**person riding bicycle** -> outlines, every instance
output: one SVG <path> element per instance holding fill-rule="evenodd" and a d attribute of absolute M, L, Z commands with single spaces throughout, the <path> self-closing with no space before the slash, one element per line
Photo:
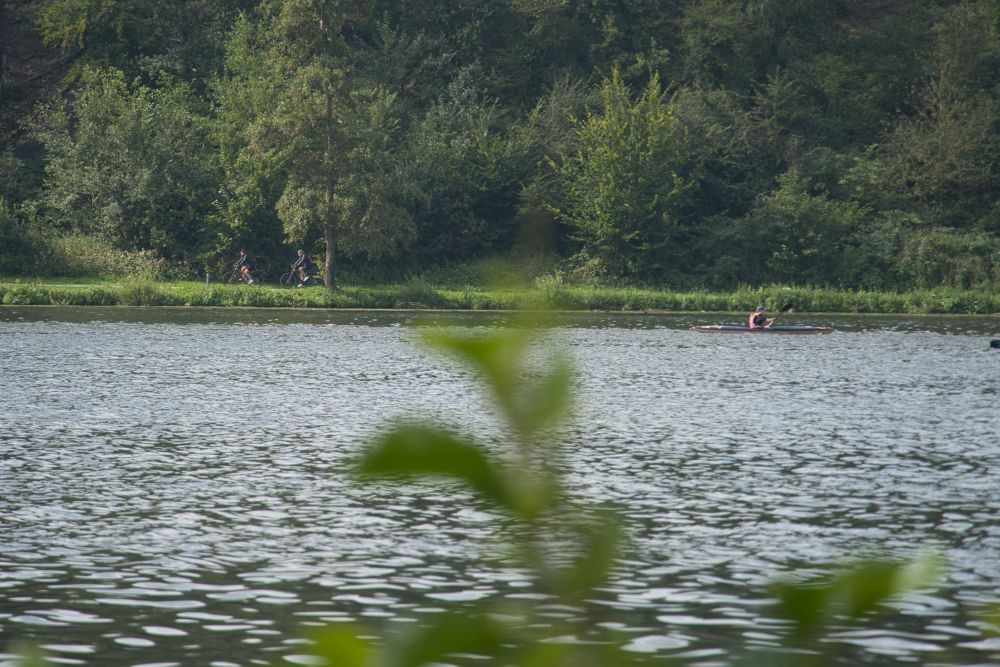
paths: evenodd
<path fill-rule="evenodd" d="M 291 266 L 293 272 L 298 274 L 299 281 L 297 286 L 301 286 L 311 278 L 310 274 L 315 266 L 309 256 L 302 249 L 298 249 L 298 257 L 295 263 Z"/>
<path fill-rule="evenodd" d="M 254 284 L 256 280 L 256 270 L 252 259 L 245 249 L 241 249 L 239 258 L 232 268 L 238 272 L 246 284 Z"/>

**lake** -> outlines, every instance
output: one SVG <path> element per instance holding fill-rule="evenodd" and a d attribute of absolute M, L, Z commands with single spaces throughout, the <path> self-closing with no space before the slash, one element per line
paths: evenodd
<path fill-rule="evenodd" d="M 301 637 L 316 624 L 352 622 L 381 631 L 413 625 L 449 607 L 487 598 L 533 599 L 530 581 L 483 558 L 503 523 L 450 483 L 359 486 L 346 474 L 361 448 L 392 419 L 434 417 L 499 446 L 504 436 L 469 371 L 415 344 L 421 324 L 483 329 L 509 324 L 511 315 L 479 313 L 4 307 L 0 309 L 0 652 L 21 639 L 43 646 L 63 663 L 120 666 L 309 664 Z M 586 503 L 614 503 L 627 518 L 633 547 L 595 604 L 629 639 L 629 650 L 692 665 L 724 664 L 734 651 L 774 645 L 782 630 L 766 613 L 766 584 L 788 573 L 811 574 L 848 559 L 875 556 L 905 558 L 935 547 L 948 555 L 947 579 L 940 588 L 910 594 L 872 624 L 838 629 L 826 640 L 841 664 L 1000 665 L 1000 638 L 982 614 L 1000 602 L 1000 351 L 988 346 L 1000 333 L 1000 318 L 787 315 L 782 321 L 836 327 L 828 336 L 701 334 L 691 325 L 734 323 L 738 316 L 580 313 L 555 316 L 551 339 L 574 359 L 578 407 L 566 437 L 565 474 L 574 493 Z"/>

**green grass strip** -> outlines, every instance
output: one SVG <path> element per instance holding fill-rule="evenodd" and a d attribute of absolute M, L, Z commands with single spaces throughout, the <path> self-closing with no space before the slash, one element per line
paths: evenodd
<path fill-rule="evenodd" d="M 778 286 L 759 288 L 747 287 L 728 292 L 690 291 L 681 292 L 655 288 L 575 286 L 554 281 L 538 281 L 534 287 L 514 288 L 492 288 L 469 286 L 462 288 L 435 287 L 422 282 L 391 285 L 353 285 L 330 291 L 321 287 L 287 288 L 266 285 L 238 286 L 189 282 L 109 281 L 97 283 L 86 281 L 0 280 L 0 305 L 252 307 L 287 308 L 433 309 L 454 310 L 542 310 L 735 312 L 748 311 L 762 303 L 773 310 L 791 302 L 797 312 L 908 314 L 1000 314 L 1000 292 L 993 290 L 960 290 L 944 288 L 904 292 L 881 292 Z"/>

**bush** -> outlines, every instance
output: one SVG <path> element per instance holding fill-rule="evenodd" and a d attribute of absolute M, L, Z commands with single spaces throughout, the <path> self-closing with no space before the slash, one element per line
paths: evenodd
<path fill-rule="evenodd" d="M 535 281 L 535 287 L 537 291 L 538 307 L 549 309 L 564 309 L 577 308 L 581 305 L 564 283 L 562 275 L 557 273 L 540 276 Z"/>
<path fill-rule="evenodd" d="M 39 267 L 48 264 L 47 258 L 48 252 L 41 231 L 35 226 L 27 223 L 16 215 L 8 206 L 4 200 L 0 197 L 0 274 L 21 275 L 35 273 Z"/>
<path fill-rule="evenodd" d="M 393 307 L 423 307 L 430 308 L 442 306 L 443 302 L 441 295 L 429 284 L 420 277 L 414 277 L 398 289 Z"/>
<path fill-rule="evenodd" d="M 1000 238 L 985 232 L 965 232 L 941 228 L 929 230 L 914 230 L 905 236 L 896 268 L 904 284 L 925 288 L 944 286 L 965 289 L 995 285 L 1000 281 Z"/>
<path fill-rule="evenodd" d="M 74 290 L 67 290 L 61 301 L 66 305 L 74 305 L 97 306 L 118 305 L 120 302 L 119 295 L 111 290 L 99 287 L 87 287 L 89 288 Z"/>
<path fill-rule="evenodd" d="M 38 288 L 18 285 L 11 285 L 13 286 L 0 287 L 0 302 L 4 305 L 37 305 L 50 303 L 48 295 Z"/>
<path fill-rule="evenodd" d="M 421 273 L 423 279 L 432 284 L 456 287 L 470 285 L 477 285 L 515 287 L 528 287 L 535 278 L 552 271 L 557 262 L 557 258 L 551 255 L 514 250 L 508 253 L 488 257 L 467 262 L 429 268 Z"/>
<path fill-rule="evenodd" d="M 120 305 L 141 306 L 153 306 L 182 305 L 173 295 L 146 280 L 136 279 L 125 283 L 119 290 Z"/>
<path fill-rule="evenodd" d="M 70 276 L 103 276 L 129 278 L 150 281 L 160 281 L 190 278 L 190 270 L 186 267 L 172 263 L 161 257 L 157 258 L 149 251 L 128 252 L 116 249 L 108 243 L 97 238 L 78 234 L 56 238 L 52 243 L 52 259 L 49 265 L 52 274 Z"/>

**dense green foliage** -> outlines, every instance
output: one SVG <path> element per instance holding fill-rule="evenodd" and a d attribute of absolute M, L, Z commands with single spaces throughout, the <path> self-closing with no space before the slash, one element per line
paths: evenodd
<path fill-rule="evenodd" d="M 450 2 L 367 0 L 134 0 L 3 0 L 0 11 L 0 273 L 54 273 L 89 264 L 66 252 L 82 245 L 65 237 L 89 237 L 86 254 L 141 253 L 164 259 L 166 274 L 217 272 L 244 246 L 275 276 L 305 247 L 320 260 L 331 286 L 337 273 L 397 280 L 473 259 L 517 252 L 553 256 L 566 281 L 716 288 L 779 283 L 861 289 L 989 288 L 1000 284 L 1000 15 L 999 0 L 703 0 L 687 3 L 596 0 L 458 0 Z"/>

